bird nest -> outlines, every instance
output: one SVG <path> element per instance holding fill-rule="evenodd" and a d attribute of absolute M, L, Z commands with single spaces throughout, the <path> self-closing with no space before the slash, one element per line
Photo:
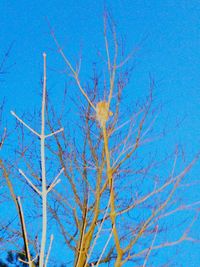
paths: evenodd
<path fill-rule="evenodd" d="M 97 103 L 96 108 L 96 118 L 98 122 L 99 122 L 102 127 L 105 125 L 109 118 L 109 117 L 113 115 L 114 114 L 110 111 L 109 110 L 109 105 L 108 103 L 104 101 L 101 101 Z"/>

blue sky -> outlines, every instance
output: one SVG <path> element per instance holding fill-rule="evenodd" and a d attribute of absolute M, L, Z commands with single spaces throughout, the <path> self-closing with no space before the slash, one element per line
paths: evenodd
<path fill-rule="evenodd" d="M 117 0 L 105 2 L 117 25 L 118 36 L 123 36 L 126 41 L 126 51 L 129 51 L 140 43 L 140 49 L 135 56 L 135 68 L 132 81 L 129 87 L 134 96 L 143 96 L 148 92 L 149 72 L 154 78 L 156 83 L 155 92 L 156 101 L 162 103 L 162 112 L 159 116 L 158 129 L 165 128 L 170 131 L 166 141 L 163 141 L 163 147 L 172 151 L 176 143 L 180 144 L 185 151 L 187 160 L 190 160 L 200 147 L 200 126 L 199 122 L 200 112 L 200 2 L 196 0 L 164 0 Z M 56 33 L 58 40 L 71 60 L 77 60 L 81 50 L 82 56 L 82 66 L 81 73 L 83 81 L 88 79 L 92 64 L 96 59 L 97 48 L 103 51 L 104 47 L 103 34 L 103 9 L 105 1 L 79 0 L 74 1 L 70 0 L 27 1 L 23 0 L 0 0 L 0 56 L 2 57 L 9 45 L 13 42 L 13 46 L 6 67 L 6 73 L 3 78 L 0 97 L 6 99 L 5 116 L 10 122 L 9 110 L 14 109 L 20 114 L 26 111 L 30 111 L 40 103 L 40 81 L 42 73 L 42 52 L 46 51 L 48 59 L 48 86 L 50 90 L 50 95 L 55 101 L 60 99 L 65 82 L 65 77 L 60 72 L 65 66 L 56 51 L 56 47 L 50 35 L 46 19 L 47 17 Z M 199 256 L 200 248 L 199 244 L 194 247 L 186 244 L 185 249 L 186 257 L 180 266 L 191 266 L 196 267 L 200 266 Z M 196 180 L 199 179 L 199 162 L 192 173 Z M 197 190 L 190 194 L 200 198 L 200 194 Z M 181 121 L 180 128 L 176 127 L 177 121 Z M 193 251 L 188 253 L 189 249 Z"/>
<path fill-rule="evenodd" d="M 108 1 L 107 4 L 117 24 L 118 35 L 126 38 L 127 51 L 131 51 L 134 46 L 141 44 L 141 49 L 136 55 L 136 70 L 134 74 L 134 90 L 140 94 L 146 91 L 149 73 L 155 78 L 157 86 L 156 94 L 162 102 L 169 117 L 169 125 L 175 121 L 174 110 L 175 106 L 177 117 L 186 119 L 184 135 L 192 147 L 199 134 L 198 120 L 199 86 L 200 82 L 199 69 L 200 62 L 199 37 L 200 7 L 197 1 L 118 1 Z M 7 47 L 14 41 L 13 47 L 8 64 L 8 72 L 5 77 L 6 81 L 2 89 L 2 95 L 7 96 L 8 108 L 21 107 L 22 100 L 26 99 L 24 105 L 30 108 L 40 87 L 40 80 L 42 73 L 42 52 L 47 51 L 49 68 L 57 70 L 63 70 L 63 64 L 56 52 L 55 46 L 50 35 L 46 20 L 46 16 L 56 32 L 58 38 L 70 59 L 77 59 L 81 51 L 83 58 L 82 73 L 87 73 L 87 69 L 96 58 L 97 48 L 103 50 L 103 22 L 102 18 L 104 1 L 80 1 L 36 1 L 29 3 L 25 1 L 6 1 L 2 0 L 0 6 L 1 19 L 0 24 L 0 51 L 2 56 Z M 64 77 L 52 71 L 47 74 L 52 77 L 49 80 L 49 87 L 62 84 Z M 195 138 L 189 134 L 191 127 Z"/>

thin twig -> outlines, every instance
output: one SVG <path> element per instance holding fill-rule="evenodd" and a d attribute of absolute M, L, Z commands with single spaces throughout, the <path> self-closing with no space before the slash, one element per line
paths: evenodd
<path fill-rule="evenodd" d="M 149 257 L 152 250 L 152 248 L 155 242 L 158 231 L 158 226 L 157 224 L 156 228 L 153 240 L 152 241 L 151 245 L 149 249 L 145 258 L 145 259 L 144 263 L 142 267 L 146 267 L 147 262 Z"/>
<path fill-rule="evenodd" d="M 52 29 L 50 25 L 49 26 L 51 31 L 51 35 L 56 45 L 61 56 L 66 64 L 69 68 L 72 73 L 75 80 L 77 84 L 79 89 L 88 102 L 95 111 L 96 111 L 96 109 L 94 105 L 89 98 L 87 94 L 81 85 L 79 78 L 78 73 L 73 67 L 72 65 L 66 56 L 57 39 L 56 38 L 55 34 Z"/>
<path fill-rule="evenodd" d="M 99 237 L 104 223 L 108 213 L 108 210 L 110 206 L 110 197 L 109 199 L 106 210 L 105 212 L 99 228 L 95 238 L 93 242 L 93 244 L 90 250 L 90 252 L 87 258 L 87 260 L 84 266 L 84 267 L 88 265 L 87 264 L 91 256 L 97 241 Z"/>
<path fill-rule="evenodd" d="M 4 130 L 2 138 L 0 142 L 0 151 L 4 143 L 6 136 L 6 130 L 8 129 L 4 128 Z"/>
<path fill-rule="evenodd" d="M 105 246 L 104 246 L 101 254 L 96 265 L 97 266 L 98 266 L 100 262 L 107 247 L 109 243 L 113 233 L 113 229 L 112 227 L 112 231 L 111 231 L 109 236 L 105 244 Z"/>

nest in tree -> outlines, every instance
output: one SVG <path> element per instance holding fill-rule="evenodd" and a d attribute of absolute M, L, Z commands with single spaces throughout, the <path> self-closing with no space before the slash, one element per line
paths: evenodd
<path fill-rule="evenodd" d="M 109 112 L 109 104 L 107 102 L 103 101 L 99 102 L 98 102 L 96 106 L 96 118 L 99 122 L 101 126 L 104 126 L 108 120 L 110 116 L 114 115 L 113 114 L 110 110 Z"/>

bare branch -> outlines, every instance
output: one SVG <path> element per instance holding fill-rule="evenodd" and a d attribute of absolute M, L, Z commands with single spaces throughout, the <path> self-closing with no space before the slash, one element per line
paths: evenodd
<path fill-rule="evenodd" d="M 64 170 L 64 168 L 62 168 L 51 184 L 48 189 L 47 192 L 48 193 L 62 180 L 58 179 L 63 172 Z"/>
<path fill-rule="evenodd" d="M 62 128 L 60 129 L 45 136 L 45 138 L 47 138 L 57 134 L 65 130 L 63 129 L 65 128 Z"/>
<path fill-rule="evenodd" d="M 10 115 L 12 115 L 22 124 L 34 134 L 38 136 L 40 138 L 41 137 L 39 133 L 38 133 L 24 122 L 23 120 L 18 117 L 14 111 L 9 112 L 12 114 Z"/>
<path fill-rule="evenodd" d="M 19 208 L 22 220 L 22 222 L 24 233 L 23 233 L 25 238 L 25 242 L 28 254 L 28 263 L 26 263 L 30 266 L 28 267 L 32 267 L 32 263 L 29 249 L 27 234 L 25 222 L 24 217 L 24 215 L 20 199 L 20 196 L 19 198 L 18 196 L 17 201 Z"/>
<path fill-rule="evenodd" d="M 6 128 L 4 128 L 4 130 L 2 138 L 0 142 L 0 150 L 1 150 L 5 140 L 6 136 Z"/>
<path fill-rule="evenodd" d="M 69 68 L 72 74 L 73 74 L 73 78 L 74 78 L 77 84 L 79 89 L 83 95 L 86 99 L 87 101 L 96 112 L 96 108 L 95 107 L 89 98 L 87 94 L 81 85 L 78 74 L 79 73 L 75 70 L 70 62 L 63 51 L 63 50 L 60 45 L 56 38 L 55 34 L 52 29 L 50 25 L 49 25 L 51 32 L 52 37 L 56 45 L 61 56 L 66 64 Z"/>
<path fill-rule="evenodd" d="M 49 257 L 51 250 L 54 237 L 53 234 L 52 234 L 50 238 L 50 242 L 48 251 L 45 262 L 45 267 L 47 267 Z"/>
<path fill-rule="evenodd" d="M 40 195 L 41 197 L 42 193 L 41 192 L 30 180 L 24 173 L 20 168 L 19 171 L 19 172 L 25 179 L 30 185 L 33 189 L 34 190 L 39 194 L 37 195 Z"/>
<path fill-rule="evenodd" d="M 151 252 L 156 239 L 156 238 L 158 231 L 158 225 L 156 225 L 154 237 L 152 241 L 151 246 L 150 246 L 146 256 L 145 259 L 144 263 L 142 267 L 146 267 L 147 262 Z"/>

